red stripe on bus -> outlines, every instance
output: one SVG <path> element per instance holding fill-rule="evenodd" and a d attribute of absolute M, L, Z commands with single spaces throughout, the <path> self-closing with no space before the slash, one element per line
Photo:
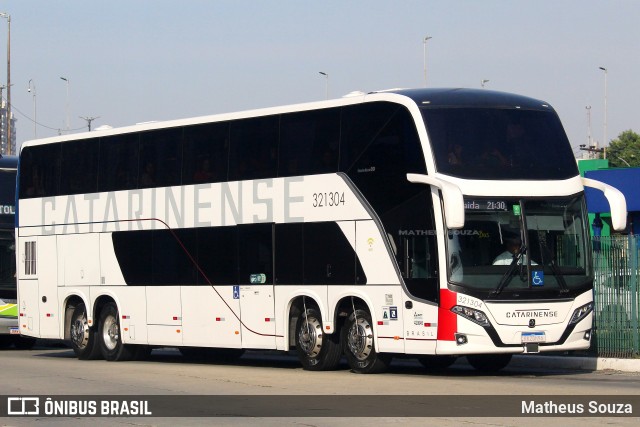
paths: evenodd
<path fill-rule="evenodd" d="M 457 331 L 457 315 L 451 311 L 451 308 L 457 304 L 457 293 L 444 289 L 440 289 L 440 305 L 438 311 L 438 321 L 437 336 L 438 340 L 452 341 L 456 340 L 454 335 Z"/>

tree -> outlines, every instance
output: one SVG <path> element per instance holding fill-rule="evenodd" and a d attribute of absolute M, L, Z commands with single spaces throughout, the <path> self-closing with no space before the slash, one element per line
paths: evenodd
<path fill-rule="evenodd" d="M 609 146 L 606 150 L 606 156 L 609 161 L 610 167 L 640 167 L 640 134 L 637 133 L 631 130 L 621 132 L 617 139 L 612 140 Z"/>

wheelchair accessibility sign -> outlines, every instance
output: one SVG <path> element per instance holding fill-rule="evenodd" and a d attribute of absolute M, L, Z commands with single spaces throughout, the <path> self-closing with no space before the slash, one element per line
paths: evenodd
<path fill-rule="evenodd" d="M 535 286 L 544 286 L 544 272 L 542 271 L 532 271 L 532 285 Z"/>

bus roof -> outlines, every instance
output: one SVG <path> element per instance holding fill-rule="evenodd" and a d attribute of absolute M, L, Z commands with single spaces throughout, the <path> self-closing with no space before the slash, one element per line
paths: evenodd
<path fill-rule="evenodd" d="M 135 132 L 140 132 L 173 127 L 247 118 L 326 108 L 337 107 L 377 101 L 387 101 L 403 103 L 414 103 L 421 107 L 459 107 L 480 108 L 484 107 L 501 108 L 520 108 L 553 111 L 552 107 L 544 101 L 515 94 L 483 89 L 453 88 L 424 88 L 420 89 L 394 89 L 369 92 L 353 92 L 344 97 L 330 100 L 280 106 L 180 119 L 148 122 L 122 127 L 58 136 L 24 142 L 21 147 L 57 142 L 91 138 Z"/>

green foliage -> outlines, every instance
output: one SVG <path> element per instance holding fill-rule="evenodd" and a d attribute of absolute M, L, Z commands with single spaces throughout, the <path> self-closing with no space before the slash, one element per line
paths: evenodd
<path fill-rule="evenodd" d="M 617 139 L 612 140 L 609 146 L 606 150 L 607 160 L 608 158 L 610 167 L 640 167 L 640 134 L 637 133 L 631 130 L 626 130 L 619 135 Z"/>

